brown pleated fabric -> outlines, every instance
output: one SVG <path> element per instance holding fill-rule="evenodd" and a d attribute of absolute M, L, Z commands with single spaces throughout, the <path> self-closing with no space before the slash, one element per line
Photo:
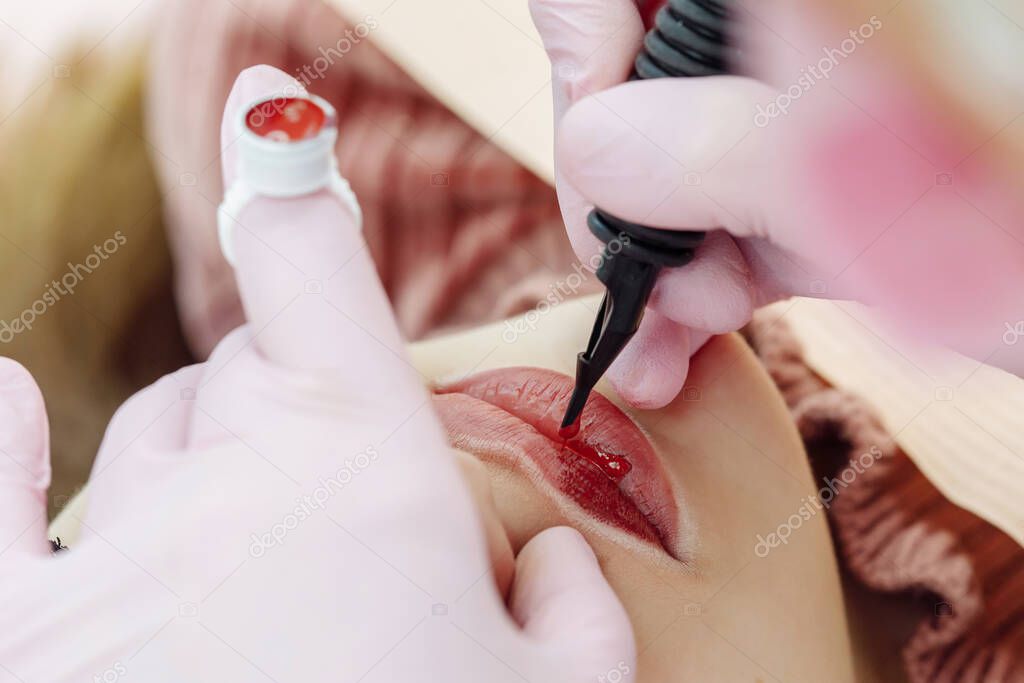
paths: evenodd
<path fill-rule="evenodd" d="M 898 447 L 865 400 L 829 386 L 804 363 L 799 345 L 784 323 L 768 315 L 755 317 L 746 335 L 786 399 L 819 477 L 833 477 L 874 448 L 882 454 L 847 485 L 839 485 L 829 511 L 838 553 L 848 570 L 868 588 L 894 594 L 910 594 L 927 606 L 930 616 L 920 623 L 902 651 L 908 678 L 915 683 L 936 682 L 990 683 L 1024 681 L 1024 549 L 1003 532 L 945 498 Z"/>

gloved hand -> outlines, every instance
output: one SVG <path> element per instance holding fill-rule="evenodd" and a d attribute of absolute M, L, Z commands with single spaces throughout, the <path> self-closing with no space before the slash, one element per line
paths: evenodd
<path fill-rule="evenodd" d="M 11 360 L 0 361 L 0 502 L 0 681 L 217 681 L 592 681 L 621 665 L 636 670 L 631 625 L 582 536 L 569 528 L 548 529 L 520 550 L 506 606 L 492 578 L 483 525 L 420 379 L 407 361 L 392 313 L 352 214 L 329 193 L 290 200 L 257 199 L 242 212 L 233 235 L 239 285 L 249 322 L 219 344 L 209 361 L 168 376 L 129 400 L 112 419 L 90 479 L 81 538 L 69 549 L 51 557 L 44 529 L 49 468 L 45 409 L 29 373 Z M 242 73 L 228 102 L 227 112 L 288 85 L 287 74 L 264 67 Z M 232 140 L 224 139 L 226 186 L 234 172 Z M 493 561 L 513 563 L 505 538 L 505 557 Z"/>
<path fill-rule="evenodd" d="M 920 84 L 903 80 L 883 39 L 886 17 L 864 16 L 864 25 L 834 27 L 805 4 L 772 0 L 740 11 L 737 29 L 746 58 L 741 66 L 763 80 L 731 76 L 690 79 L 663 79 L 625 83 L 645 32 L 640 12 L 651 13 L 653 3 L 630 0 L 531 0 L 531 10 L 552 63 L 556 122 L 556 179 L 567 230 L 579 257 L 586 263 L 601 247 L 587 229 L 584 218 L 594 204 L 621 218 L 660 228 L 713 230 L 690 265 L 661 274 L 640 331 L 609 372 L 609 379 L 626 401 L 641 407 L 661 407 L 674 398 L 684 383 L 689 355 L 712 333 L 729 332 L 747 323 L 754 308 L 789 295 L 855 298 L 884 307 L 892 319 L 922 335 L 1009 370 L 1024 373 L 1024 344 L 1010 346 L 1003 340 L 1009 327 L 1024 329 L 1024 201 L 1015 195 L 1020 179 L 998 169 L 984 149 L 1000 143 L 990 130 L 978 139 L 948 107 L 939 107 Z"/>

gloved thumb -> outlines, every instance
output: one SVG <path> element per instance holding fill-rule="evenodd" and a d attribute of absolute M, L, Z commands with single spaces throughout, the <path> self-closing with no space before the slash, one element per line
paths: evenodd
<path fill-rule="evenodd" d="M 554 654 L 558 663 L 565 666 L 563 681 L 597 681 L 604 680 L 635 681 L 636 649 L 631 625 L 624 608 L 605 577 L 593 551 L 580 533 L 570 527 L 555 527 L 541 532 L 524 546 L 517 557 L 515 577 L 509 603 L 512 616 L 522 627 L 526 636 Z"/>
<path fill-rule="evenodd" d="M 50 483 L 49 449 L 47 416 L 41 393 L 33 378 L 23 366 L 8 358 L 0 358 L 0 507 L 0 565 L 28 557 L 46 556 L 50 547 L 47 538 L 46 494 Z"/>

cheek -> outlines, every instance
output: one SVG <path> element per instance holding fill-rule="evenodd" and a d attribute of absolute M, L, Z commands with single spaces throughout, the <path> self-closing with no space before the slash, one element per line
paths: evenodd
<path fill-rule="evenodd" d="M 502 519 L 497 509 L 489 475 L 484 465 L 472 455 L 457 449 L 453 449 L 463 480 L 467 484 L 477 511 L 485 538 L 488 556 L 498 591 L 503 598 L 507 598 L 513 579 L 515 562 L 513 550 Z"/>
<path fill-rule="evenodd" d="M 568 521 L 552 502 L 538 492 L 536 488 L 522 475 L 499 466 L 488 464 L 487 470 L 490 477 L 496 511 L 513 550 L 517 555 L 520 550 L 531 538 L 547 528 L 568 524 Z"/>

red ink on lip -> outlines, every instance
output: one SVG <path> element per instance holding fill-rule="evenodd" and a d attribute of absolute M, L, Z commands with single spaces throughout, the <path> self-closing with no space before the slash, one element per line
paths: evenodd
<path fill-rule="evenodd" d="M 574 422 L 559 429 L 557 434 L 563 443 L 563 448 L 566 448 L 595 466 L 610 479 L 617 483 L 632 469 L 631 463 L 621 455 L 610 453 L 594 447 L 576 438 L 581 430 L 581 419 L 577 418 Z"/>
<path fill-rule="evenodd" d="M 560 428 L 557 435 L 565 442 L 574 438 L 579 434 L 580 428 L 580 420 L 578 419 L 569 425 Z"/>
<path fill-rule="evenodd" d="M 623 456 L 608 452 L 577 440 L 567 441 L 563 446 L 598 468 L 603 474 L 616 483 L 620 482 L 632 469 L 631 463 Z"/>
<path fill-rule="evenodd" d="M 652 444 L 629 417 L 596 391 L 591 395 L 578 434 L 569 440 L 560 428 L 566 402 L 574 387 L 573 378 L 537 368 L 500 368 L 436 389 L 434 402 L 454 444 L 478 454 L 482 458 L 491 458 L 518 467 L 520 462 L 530 464 L 529 477 L 538 472 L 553 489 L 553 493 L 573 500 L 588 516 L 662 548 L 675 558 L 678 510 L 671 487 Z"/>

